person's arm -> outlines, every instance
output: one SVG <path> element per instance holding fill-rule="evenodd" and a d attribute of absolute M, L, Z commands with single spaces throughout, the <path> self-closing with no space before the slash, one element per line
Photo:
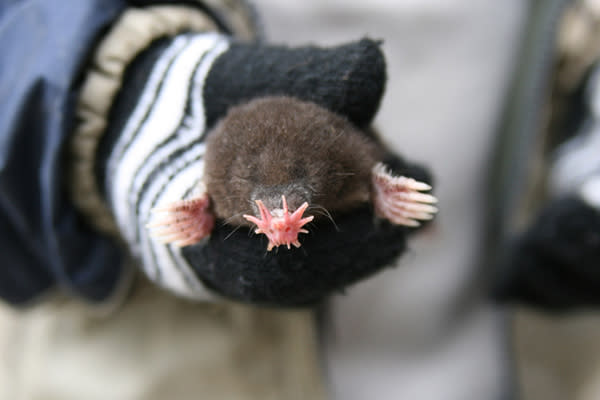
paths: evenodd
<path fill-rule="evenodd" d="M 570 137 L 555 150 L 549 170 L 548 184 L 550 197 L 529 225 L 523 231 L 512 238 L 507 250 L 499 261 L 498 276 L 494 291 L 495 297 L 501 301 L 519 303 L 547 310 L 563 311 L 600 306 L 600 126 L 598 102 L 600 98 L 600 69 L 595 65 L 568 100 L 569 122 L 559 134 L 564 137 Z"/>
<path fill-rule="evenodd" d="M 78 62 L 69 71 L 70 91 L 55 116 L 65 118 L 61 123 L 36 114 L 34 103 L 15 103 L 8 126 L 22 113 L 22 124 L 10 131 L 22 144 L 5 150 L 14 163 L 4 170 L 3 201 L 7 241 L 5 254 L 13 254 L 14 266 L 30 257 L 22 268 L 4 267 L 6 291 L 0 295 L 16 304 L 30 300 L 44 288 L 59 286 L 95 302 L 107 301 L 127 275 L 126 263 L 131 254 L 151 280 L 179 295 L 200 299 L 210 299 L 216 294 L 243 301 L 288 306 L 318 302 L 330 294 L 383 268 L 405 249 L 407 229 L 375 224 L 371 209 L 364 209 L 337 221 L 340 232 L 321 229 L 305 242 L 306 255 L 292 258 L 281 252 L 265 257 L 262 243 L 218 223 L 209 240 L 180 250 L 154 241 L 145 228 L 152 203 L 162 196 L 175 199 L 187 196 L 201 179 L 203 134 L 222 117 L 229 107 L 267 94 L 283 94 L 311 101 L 341 114 L 361 128 L 367 128 L 376 113 L 385 83 L 385 63 L 378 43 L 367 39 L 334 48 L 269 46 L 252 41 L 252 25 L 227 24 L 204 8 L 185 5 L 123 10 L 116 7 L 81 45 Z M 422 180 L 429 180 L 426 170 L 390 155 L 385 163 L 409 176 L 411 170 Z M 36 95 L 42 109 L 47 110 L 55 93 L 48 89 Z M 20 181 L 17 171 L 37 171 L 48 181 L 36 176 Z M 46 163 L 43 167 L 26 164 L 35 158 Z M 11 289 L 25 274 L 24 288 Z M 45 154 L 36 154 L 37 143 L 43 143 Z M 30 112 L 41 118 L 24 118 Z M 96 18 L 91 6 L 87 11 Z"/>

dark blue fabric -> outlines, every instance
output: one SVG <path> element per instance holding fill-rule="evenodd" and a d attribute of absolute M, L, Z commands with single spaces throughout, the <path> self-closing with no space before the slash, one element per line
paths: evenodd
<path fill-rule="evenodd" d="M 21 304 L 31 300 L 50 288 L 57 287 L 93 301 L 102 301 L 112 292 L 121 272 L 122 256 L 114 243 L 96 234 L 84 224 L 73 208 L 68 197 L 65 164 L 65 143 L 74 123 L 73 104 L 82 76 L 83 68 L 96 41 L 125 7 L 125 2 L 120 0 L 0 0 L 0 117 L 0 297 L 13 304 Z"/>

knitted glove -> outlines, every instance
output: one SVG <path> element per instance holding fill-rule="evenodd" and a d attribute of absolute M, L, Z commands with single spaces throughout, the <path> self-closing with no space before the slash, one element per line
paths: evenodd
<path fill-rule="evenodd" d="M 105 196 L 113 211 L 121 232 L 133 253 L 141 259 L 144 270 L 151 280 L 179 294 L 195 298 L 206 298 L 206 287 L 222 295 L 248 302 L 287 306 L 312 304 L 358 280 L 374 273 L 392 262 L 406 248 L 406 236 L 410 229 L 374 222 L 373 210 L 365 208 L 335 219 L 337 227 L 327 223 L 305 236 L 300 249 L 266 252 L 264 241 L 244 228 L 237 229 L 217 220 L 208 239 L 194 245 L 181 248 L 159 242 L 146 228 L 152 208 L 192 196 L 202 180 L 205 135 L 230 107 L 265 95 L 286 95 L 313 102 L 344 116 L 360 128 L 368 127 L 379 105 L 385 82 L 385 64 L 378 43 L 367 39 L 334 48 L 305 47 L 293 49 L 285 47 L 238 43 L 216 33 L 184 34 L 157 42 L 134 61 L 125 77 L 125 84 L 113 107 L 111 123 L 100 144 L 97 178 L 104 183 Z M 426 182 L 430 179 L 421 167 L 409 165 L 391 153 L 385 161 L 392 169 Z"/>

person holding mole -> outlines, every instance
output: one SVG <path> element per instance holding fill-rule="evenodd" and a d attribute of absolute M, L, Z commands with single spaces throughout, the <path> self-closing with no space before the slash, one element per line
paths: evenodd
<path fill-rule="evenodd" d="M 35 347 L 48 349 L 35 363 L 60 377 L 93 365 L 98 370 L 86 372 L 100 398 L 123 399 L 144 398 L 145 386 L 125 379 L 100 363 L 53 363 L 68 354 L 85 354 L 95 348 L 108 360 L 116 360 L 158 383 L 165 377 L 153 368 L 172 359 L 189 360 L 195 366 L 187 393 L 203 392 L 208 398 L 315 399 L 323 397 L 316 354 L 313 308 L 333 294 L 389 265 L 406 249 L 406 237 L 436 212 L 427 171 L 389 152 L 370 127 L 385 88 L 385 60 L 378 41 L 365 39 L 331 48 L 270 46 L 258 36 L 254 11 L 243 1 L 180 2 L 100 0 L 82 2 L 68 0 L 57 7 L 51 2 L 9 2 L 0 14 L 2 55 L 12 62 L 0 64 L 0 92 L 7 94 L 0 115 L 0 243 L 3 260 L 0 270 L 0 297 L 14 306 L 34 305 L 11 321 L 27 330 L 37 326 L 37 315 L 56 320 L 61 332 L 48 327 Z M 79 391 L 77 382 L 36 376 L 25 372 L 20 354 L 10 361 L 20 378 L 1 386 L 0 398 L 16 398 L 26 389 L 31 398 L 70 398 Z M 122 357 L 120 342 L 132 337 L 131 349 L 180 313 L 197 328 L 173 326 L 172 339 L 139 350 L 150 360 L 140 364 Z M 246 373 L 236 349 L 244 349 L 259 377 Z M 187 377 L 186 367 L 174 361 L 167 373 Z M 307 311 L 281 311 L 248 306 L 307 307 Z M 224 382 L 208 379 L 217 368 Z M 82 327 L 96 323 L 95 337 Z M 225 347 L 212 354 L 216 342 Z M 195 343 L 179 338 L 191 334 Z"/>
<path fill-rule="evenodd" d="M 60 0 L 4 0 L 0 8 L 0 91 L 3 100 L 0 117 L 0 296 L 7 305 L 0 308 L 0 399 L 161 399 L 172 398 L 241 399 L 325 399 L 314 310 L 331 296 L 391 265 L 407 248 L 407 238 L 437 212 L 427 170 L 397 156 L 380 141 L 371 124 L 379 106 L 386 82 L 385 60 L 379 42 L 368 38 L 333 47 L 271 45 L 262 39 L 254 10 L 244 0 Z M 597 19 L 589 18 L 599 7 L 591 0 L 576 0 L 564 58 L 557 61 L 558 87 L 548 90 L 555 30 L 567 1 L 532 1 L 522 53 L 499 144 L 494 187 L 482 212 L 491 214 L 488 260 L 502 272 L 492 281 L 498 301 L 527 303 L 544 309 L 569 310 L 600 305 L 598 263 L 600 208 L 596 144 L 598 82 Z M 566 105 L 564 125 L 553 123 L 555 143 L 564 142 L 549 179 L 554 195 L 506 247 L 518 209 L 514 187 L 525 189 L 525 162 L 538 142 L 546 92 L 555 94 L 552 106 Z M 446 8 L 447 18 L 433 18 L 436 28 L 457 28 L 450 40 L 468 39 L 468 47 L 447 46 L 449 57 L 475 61 L 499 34 L 470 41 L 489 28 L 484 22 L 462 24 L 458 18 L 496 19 L 497 1 Z M 439 319 L 451 320 L 452 342 L 471 321 L 454 309 L 478 296 L 467 289 L 482 276 L 455 279 L 452 268 L 443 278 L 456 283 L 457 298 L 445 299 Z M 505 397 L 484 370 L 479 392 L 452 380 L 439 392 L 459 400 L 490 388 L 492 399 Z M 470 85 L 500 91 L 488 67 L 510 58 L 506 54 L 488 63 L 480 81 L 464 74 Z M 468 217 L 478 219 L 471 191 L 463 196 Z M 437 350 L 461 376 L 472 376 L 457 368 L 444 345 Z M 428 347 L 427 360 L 443 376 L 445 371 Z M 426 24 L 425 50 L 438 51 Z M 394 384 L 396 388 L 416 376 L 440 383 L 422 371 Z M 469 126 L 472 115 L 486 108 L 467 103 Z M 524 7 L 521 2 L 502 2 L 502 7 Z M 440 93 L 437 89 L 422 95 L 429 101 Z M 447 113 L 465 108 L 462 102 Z M 509 51 L 510 45 L 492 51 Z"/>

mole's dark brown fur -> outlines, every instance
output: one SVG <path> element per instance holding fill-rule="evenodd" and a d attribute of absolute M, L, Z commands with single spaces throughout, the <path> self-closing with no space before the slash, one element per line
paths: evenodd
<path fill-rule="evenodd" d="M 281 196 L 285 195 L 291 212 L 307 201 L 311 207 L 322 207 L 331 212 L 347 210 L 370 201 L 372 168 L 381 158 L 384 150 L 345 119 L 317 105 L 287 97 L 266 97 L 233 108 L 208 136 L 204 171 L 206 188 L 212 200 L 213 209 L 216 216 L 236 225 L 253 225 L 241 216 L 245 214 L 257 214 L 256 200 L 261 200 L 269 209 L 282 208 Z"/>
<path fill-rule="evenodd" d="M 192 197 L 174 202 L 156 210 L 162 213 L 158 220 L 148 225 L 154 236 L 167 243 L 183 246 L 194 244 L 211 234 L 216 217 L 234 225 L 254 226 L 256 234 L 265 234 L 269 240 L 267 250 L 283 245 L 289 248 L 302 246 L 297 235 L 310 233 L 303 227 L 317 216 L 346 211 L 371 201 L 375 216 L 386 219 L 394 224 L 414 227 L 419 225 L 419 221 L 432 219 L 437 210 L 435 196 L 420 192 L 431 190 L 429 185 L 404 176 L 394 176 L 381 161 L 385 150 L 372 138 L 361 132 L 345 119 L 314 104 L 285 97 L 267 97 L 233 108 L 207 136 L 204 175 L 205 190 Z"/>

